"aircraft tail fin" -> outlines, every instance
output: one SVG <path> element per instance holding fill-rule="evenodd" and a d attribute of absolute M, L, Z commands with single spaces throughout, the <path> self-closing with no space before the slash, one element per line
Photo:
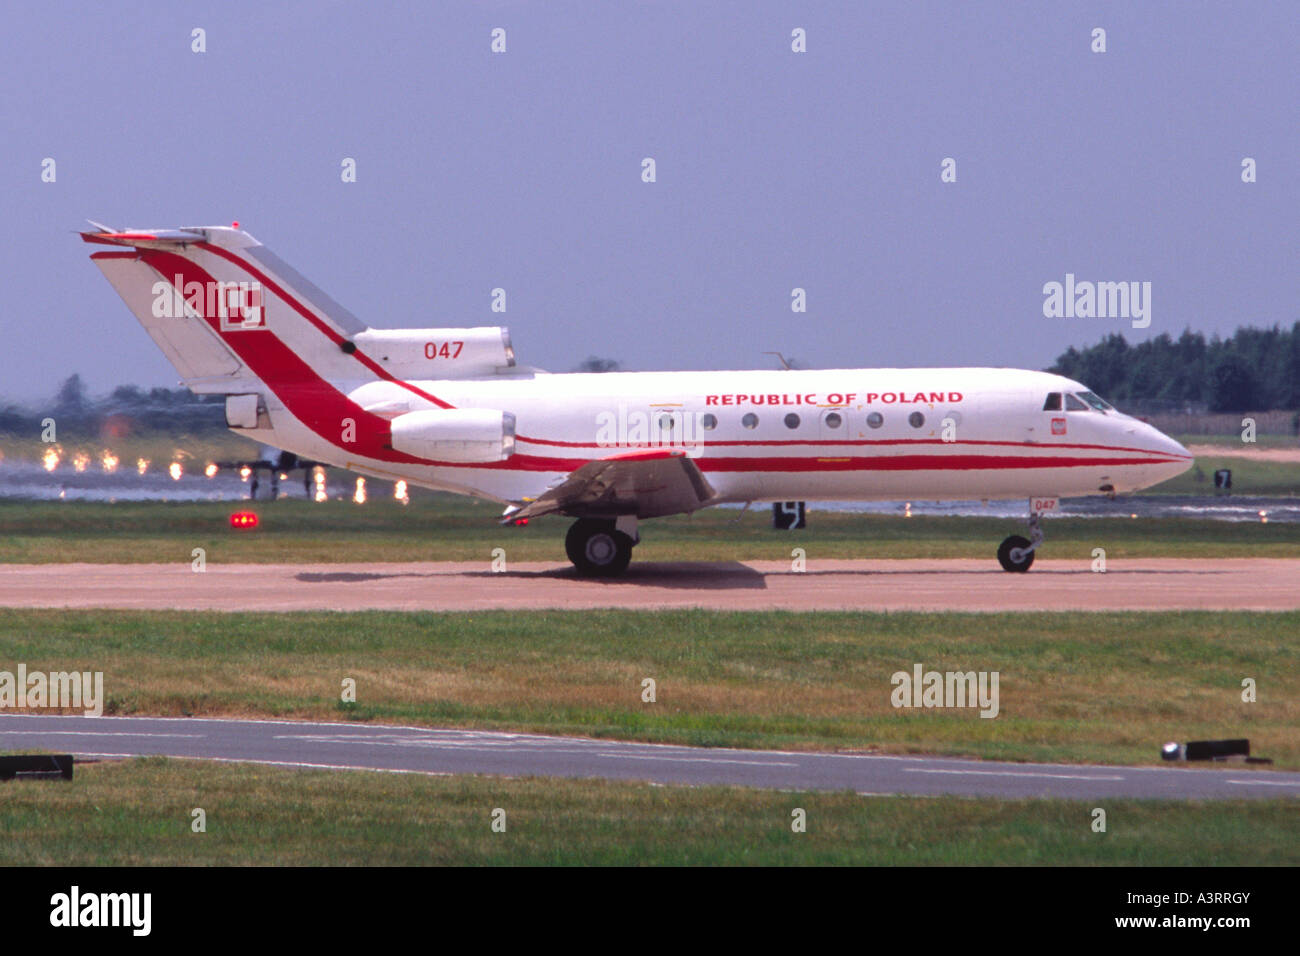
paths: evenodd
<path fill-rule="evenodd" d="M 118 231 L 94 222 L 95 230 L 81 233 L 85 242 L 117 248 L 94 253 L 91 257 L 190 387 L 197 392 L 231 392 L 257 381 L 270 383 L 371 377 L 353 356 L 352 338 L 367 331 L 365 324 L 238 227 L 193 227 Z"/>

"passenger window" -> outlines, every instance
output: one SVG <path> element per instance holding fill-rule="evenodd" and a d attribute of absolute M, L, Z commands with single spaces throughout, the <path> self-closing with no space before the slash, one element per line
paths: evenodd
<path fill-rule="evenodd" d="M 701 427 L 705 430 L 712 430 L 716 428 L 717 422 L 716 416 L 711 413 L 705 413 L 700 420 Z"/>
<path fill-rule="evenodd" d="M 879 412 L 871 412 L 867 417 L 866 421 L 869 427 L 873 429 L 879 429 L 883 424 L 883 415 Z"/>
<path fill-rule="evenodd" d="M 1067 411 L 1088 411 L 1090 406 L 1070 393 L 1065 393 L 1065 405 Z"/>
<path fill-rule="evenodd" d="M 754 429 L 758 424 L 758 416 L 753 413 L 747 413 L 742 419 L 742 425 L 747 429 Z"/>
<path fill-rule="evenodd" d="M 910 425 L 914 428 L 921 428 L 925 422 L 925 417 L 920 411 L 914 411 L 909 416 L 908 420 Z"/>
<path fill-rule="evenodd" d="M 794 429 L 798 427 L 800 423 L 800 417 L 792 412 L 786 415 L 784 419 L 784 423 L 788 429 Z"/>
<path fill-rule="evenodd" d="M 1043 407 L 1043 411 L 1058 411 L 1062 410 L 1062 393 L 1050 393 L 1047 397 Z"/>
<path fill-rule="evenodd" d="M 832 411 L 825 414 L 823 421 L 825 426 L 830 429 L 839 429 L 843 420 L 841 415 L 837 412 Z"/>

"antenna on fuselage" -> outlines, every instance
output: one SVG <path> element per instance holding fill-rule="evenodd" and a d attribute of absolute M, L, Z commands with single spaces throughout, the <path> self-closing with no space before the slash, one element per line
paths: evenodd
<path fill-rule="evenodd" d="M 775 355 L 781 363 L 784 370 L 791 370 L 791 366 L 785 357 L 780 352 L 774 351 L 765 351 L 761 354 Z"/>

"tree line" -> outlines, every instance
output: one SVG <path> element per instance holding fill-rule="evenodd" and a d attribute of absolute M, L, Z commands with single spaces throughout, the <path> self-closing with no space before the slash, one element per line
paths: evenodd
<path fill-rule="evenodd" d="M 1099 343 L 1082 349 L 1068 348 L 1048 371 L 1071 377 L 1112 402 L 1154 401 L 1203 405 L 1213 412 L 1237 412 L 1300 408 L 1300 321 L 1287 330 L 1275 325 L 1271 328 L 1241 327 L 1225 340 L 1216 335 L 1207 340 L 1203 334 L 1186 330 L 1176 340 L 1167 333 L 1131 346 L 1121 334 L 1110 334 Z"/>
<path fill-rule="evenodd" d="M 59 434 L 80 437 L 98 435 L 106 428 L 127 431 L 153 431 L 189 434 L 200 434 L 225 431 L 224 396 L 196 395 L 184 388 L 142 388 L 132 385 L 119 386 L 103 398 L 92 398 L 87 395 L 83 380 L 77 373 L 62 382 L 53 401 L 35 408 L 11 403 L 0 405 L 0 433 L 32 437 L 40 435 L 45 419 L 54 419 Z"/>

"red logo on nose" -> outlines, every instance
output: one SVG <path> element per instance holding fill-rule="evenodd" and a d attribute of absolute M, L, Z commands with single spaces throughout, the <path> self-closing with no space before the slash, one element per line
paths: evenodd
<path fill-rule="evenodd" d="M 1067 432 L 1067 422 L 1066 418 L 1053 418 L 1051 421 L 1051 433 L 1054 435 L 1065 435 Z"/>

